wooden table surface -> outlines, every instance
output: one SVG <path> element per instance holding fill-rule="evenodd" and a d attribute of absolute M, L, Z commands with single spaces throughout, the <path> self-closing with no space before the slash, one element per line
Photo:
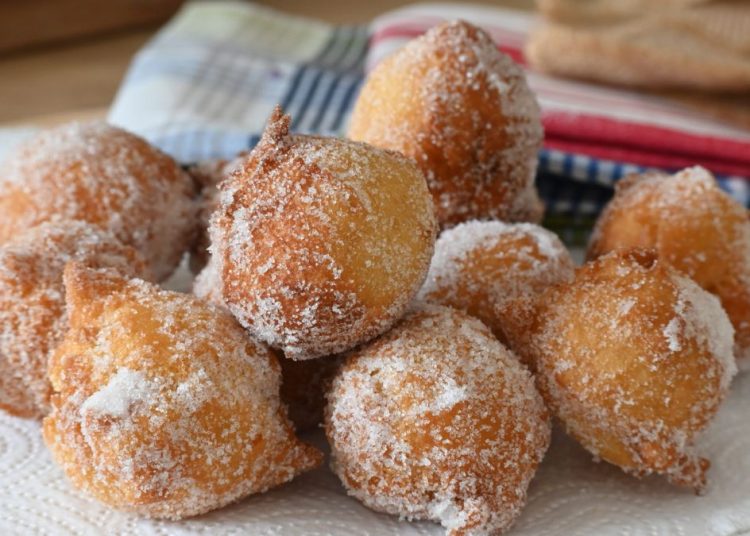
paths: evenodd
<path fill-rule="evenodd" d="M 69 120 L 104 116 L 134 53 L 147 42 L 159 26 L 111 32 L 103 36 L 72 41 L 66 41 L 0 55 L 0 127 L 21 124 L 49 125 Z M 267 0 L 263 3 L 286 12 L 313 17 L 335 23 L 355 23 L 366 22 L 378 14 L 409 3 L 403 0 L 328 0 L 319 2 L 308 0 Z M 484 0 L 486 4 L 504 5 L 532 9 L 534 0 Z M 13 15 L 4 3 L 0 3 L 0 18 Z M 28 0 L 39 3 L 39 9 L 45 9 L 47 2 Z"/>

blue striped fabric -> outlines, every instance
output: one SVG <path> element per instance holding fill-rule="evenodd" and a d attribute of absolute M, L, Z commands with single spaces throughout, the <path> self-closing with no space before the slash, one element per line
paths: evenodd
<path fill-rule="evenodd" d="M 251 4 L 197 2 L 188 4 L 135 58 L 110 112 L 110 121 L 143 136 L 184 163 L 214 158 L 229 158 L 257 143 L 264 122 L 275 104 L 279 103 L 293 117 L 292 128 L 297 132 L 339 136 L 344 133 L 348 117 L 364 77 L 364 66 L 368 48 L 368 26 L 330 26 L 314 21 L 291 17 Z M 595 217 L 612 195 L 614 183 L 628 173 L 643 171 L 642 167 L 546 149 L 539 154 L 538 189 L 547 206 L 548 225 L 563 233 L 570 243 L 581 242 L 575 238 L 589 228 Z M 746 181 L 737 177 L 719 177 L 720 185 L 743 204 L 748 205 L 750 197 Z"/>
<path fill-rule="evenodd" d="M 363 26 L 335 28 L 322 51 L 311 61 L 300 65 L 292 77 L 288 90 L 280 100 L 282 107 L 292 118 L 292 129 L 298 132 L 331 135 L 341 135 L 345 127 L 344 120 L 353 105 L 355 97 L 363 80 L 364 61 L 367 50 L 368 36 L 367 27 Z"/>

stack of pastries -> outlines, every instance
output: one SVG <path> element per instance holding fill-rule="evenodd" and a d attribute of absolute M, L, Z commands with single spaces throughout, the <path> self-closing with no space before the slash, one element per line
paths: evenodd
<path fill-rule="evenodd" d="M 187 171 L 139 137 L 105 124 L 70 125 L 47 131 L 19 148 L 4 165 L 0 188 L 0 407 L 15 415 L 43 420 L 44 440 L 73 485 L 111 506 L 150 517 L 176 519 L 197 515 L 281 484 L 322 464 L 323 454 L 297 436 L 322 424 L 331 448 L 330 464 L 349 494 L 376 511 L 442 523 L 449 535 L 499 534 L 511 526 L 524 506 L 527 488 L 549 445 L 553 417 L 591 454 L 637 476 L 656 473 L 700 493 L 710 462 L 692 450 L 695 439 L 717 412 L 740 362 L 750 360 L 750 225 L 746 210 L 721 191 L 707 171 L 697 167 L 672 175 L 651 173 L 623 180 L 596 227 L 586 264 L 577 269 L 561 240 L 538 225 L 543 209 L 533 183 L 542 132 L 538 106 L 519 68 L 480 29 L 461 21 L 438 25 L 375 67 L 358 97 L 346 140 L 290 133 L 290 117 L 275 109 L 256 148 L 232 160 L 202 164 Z M 196 277 L 193 296 L 159 288 L 188 250 Z"/>

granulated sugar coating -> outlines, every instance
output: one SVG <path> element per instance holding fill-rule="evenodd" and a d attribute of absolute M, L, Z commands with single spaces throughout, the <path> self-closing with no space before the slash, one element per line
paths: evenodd
<path fill-rule="evenodd" d="M 62 221 L 55 224 L 46 223 L 26 231 L 0 247 L 0 408 L 22 417 L 42 418 L 48 411 L 50 388 L 47 376 L 47 366 L 50 354 L 61 341 L 67 328 L 63 279 L 63 271 L 67 262 L 75 261 L 94 267 L 108 267 L 126 274 L 142 277 L 148 276 L 144 261 L 133 248 L 121 244 L 114 236 L 90 224 L 78 221 Z"/>
<path fill-rule="evenodd" d="M 220 185 L 220 203 L 211 220 L 212 263 L 220 280 L 224 302 L 251 334 L 295 359 L 308 359 L 345 351 L 387 330 L 402 314 L 424 281 L 433 251 L 436 226 L 432 204 L 423 175 L 413 163 L 399 154 L 346 140 L 288 134 L 289 118 L 276 109 L 260 142 L 238 170 Z"/>
<path fill-rule="evenodd" d="M 470 219 L 496 219 L 510 221 L 540 221 L 544 209 L 533 186 L 538 154 L 543 136 L 539 108 L 520 68 L 507 56 L 499 52 L 492 40 L 485 32 L 467 22 L 455 21 L 438 25 L 382 61 L 369 75 L 355 105 L 348 132 L 349 138 L 401 152 L 415 160 L 426 176 L 436 207 L 438 220 L 444 228 Z"/>
<path fill-rule="evenodd" d="M 211 511 L 250 494 L 263 492 L 321 464 L 323 454 L 296 439 L 279 397 L 280 368 L 270 349 L 251 340 L 228 312 L 187 295 L 164 291 L 139 279 L 129 281 L 109 271 L 94 271 L 72 264 L 66 267 L 65 280 L 71 329 L 50 362 L 50 377 L 55 393 L 52 398 L 53 409 L 43 424 L 44 440 L 72 483 L 108 505 L 149 517 L 178 519 Z"/>
<path fill-rule="evenodd" d="M 735 352 L 741 369 L 750 367 L 750 223 L 747 210 L 719 188 L 713 176 L 702 167 L 691 167 L 671 176 L 659 173 L 649 173 L 631 176 L 619 183 L 613 200 L 601 215 L 594 232 L 588 253 L 591 259 L 616 249 L 646 247 L 655 249 L 659 257 L 685 273 L 705 289 L 718 296 L 735 328 Z"/>
<path fill-rule="evenodd" d="M 72 219 L 87 221 L 111 232 L 121 241 L 136 248 L 146 260 L 155 277 L 160 280 L 170 275 L 189 246 L 194 228 L 196 209 L 193 199 L 195 192 L 191 178 L 182 171 L 176 162 L 137 136 L 104 123 L 73 123 L 42 132 L 21 146 L 3 165 L 0 174 L 0 244 L 7 242 L 23 231 L 42 222 Z"/>
<path fill-rule="evenodd" d="M 674 483 L 700 491 L 704 490 L 709 462 L 693 453 L 692 447 L 695 437 L 714 417 L 736 371 L 732 349 L 733 329 L 718 300 L 647 250 L 633 250 L 628 252 L 607 254 L 579 269 L 573 284 L 554 287 L 545 294 L 531 340 L 531 348 L 537 370 L 537 382 L 548 406 L 562 421 L 570 434 L 598 458 L 608 461 L 637 476 L 653 473 L 664 474 Z"/>
<path fill-rule="evenodd" d="M 522 333 L 533 320 L 533 300 L 547 286 L 573 280 L 574 264 L 566 248 L 555 234 L 534 224 L 523 223 L 511 224 L 495 221 L 474 221 L 464 223 L 443 232 L 437 240 L 430 270 L 418 297 L 424 300 L 461 309 L 483 321 L 504 344 L 515 350 L 514 343 L 520 343 Z"/>
<path fill-rule="evenodd" d="M 212 262 L 211 257 L 209 257 L 208 262 L 196 277 L 193 284 L 193 293 L 194 295 L 215 305 L 225 306 L 223 299 L 220 275 L 217 271 L 216 267 L 216 263 Z"/>
<path fill-rule="evenodd" d="M 550 442 L 549 417 L 528 370 L 498 342 L 481 322 L 455 309 L 427 304 L 407 316 L 396 328 L 350 355 L 334 380 L 328 395 L 326 430 L 332 449 L 332 467 L 350 494 L 372 509 L 412 519 L 428 519 L 440 522 L 451 536 L 497 534 L 511 526 L 525 504 L 527 487 Z"/>

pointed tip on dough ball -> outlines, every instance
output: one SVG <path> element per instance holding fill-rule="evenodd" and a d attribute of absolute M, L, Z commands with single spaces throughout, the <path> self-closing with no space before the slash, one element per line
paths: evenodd
<path fill-rule="evenodd" d="M 48 411 L 50 388 L 47 376 L 47 364 L 51 354 L 62 339 L 67 328 L 63 271 L 67 262 L 74 261 L 94 267 L 108 267 L 129 275 L 149 277 L 145 261 L 133 248 L 123 245 L 110 233 L 84 222 L 72 220 L 53 223 L 45 223 L 21 233 L 11 241 L 0 246 L 0 338 L 0 407 L 18 416 L 41 419 Z"/>

